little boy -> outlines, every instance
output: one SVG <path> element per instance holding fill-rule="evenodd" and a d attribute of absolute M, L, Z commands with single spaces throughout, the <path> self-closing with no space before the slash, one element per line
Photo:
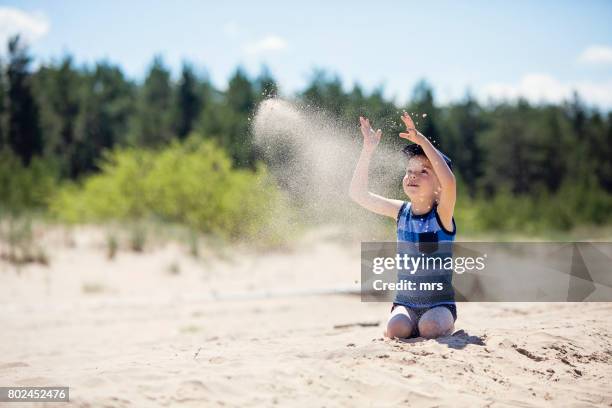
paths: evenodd
<path fill-rule="evenodd" d="M 437 244 L 441 242 L 451 243 L 457 233 L 453 215 L 456 198 L 456 181 L 450 166 L 450 159 L 437 150 L 424 135 L 417 131 L 411 117 L 405 111 L 401 118 L 407 128 L 406 133 L 400 133 L 400 137 L 415 143 L 406 147 L 403 151 L 408 157 L 405 175 L 403 179 L 403 188 L 410 202 L 386 198 L 368 191 L 368 176 L 370 160 L 380 140 L 382 133 L 380 129 L 375 132 L 366 118 L 360 117 L 361 131 L 364 139 L 363 148 L 352 179 L 349 196 L 357 203 L 370 211 L 396 219 L 398 243 L 406 242 L 417 244 L 424 242 Z M 444 298 L 431 298 L 425 301 L 422 296 L 398 291 L 396 295 L 386 327 L 385 336 L 392 338 L 406 338 L 419 335 L 426 338 L 435 338 L 452 333 L 457 314 L 449 275 L 445 281 L 450 286 Z"/>

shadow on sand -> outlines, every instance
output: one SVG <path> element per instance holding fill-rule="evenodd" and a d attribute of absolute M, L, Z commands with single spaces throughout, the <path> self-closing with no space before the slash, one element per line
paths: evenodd
<path fill-rule="evenodd" d="M 485 346 L 486 345 L 484 341 L 487 336 L 475 336 L 468 333 L 461 329 L 449 336 L 446 336 L 435 339 L 438 343 L 446 345 L 450 348 L 459 350 L 464 348 L 470 344 L 481 346 Z M 412 343 L 419 343 L 424 341 L 428 341 L 428 339 L 421 337 L 415 337 L 417 338 L 400 339 L 396 339 L 400 342 L 414 344 Z"/>

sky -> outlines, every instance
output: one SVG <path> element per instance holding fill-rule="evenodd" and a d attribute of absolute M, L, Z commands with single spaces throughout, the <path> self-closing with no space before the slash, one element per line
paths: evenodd
<path fill-rule="evenodd" d="M 577 90 L 587 104 L 606 110 L 612 109 L 612 1 L 471 1 L 462 3 L 450 1 L 319 1 L 299 2 L 275 1 L 126 1 L 0 1 L 0 40 L 4 45 L 10 36 L 19 33 L 26 39 L 37 64 L 49 62 L 70 54 L 79 65 L 105 59 L 120 66 L 130 78 L 142 81 L 155 55 L 160 55 L 177 78 L 184 61 L 191 62 L 202 75 L 206 75 L 222 90 L 239 65 L 254 78 L 266 66 L 280 85 L 281 93 L 288 96 L 305 88 L 316 68 L 340 76 L 347 91 L 358 82 L 368 93 L 381 86 L 386 96 L 401 104 L 408 100 L 416 82 L 424 78 L 434 87 L 436 100 L 442 104 L 463 98 L 468 91 L 483 101 L 523 97 L 533 102 L 561 102 Z"/>

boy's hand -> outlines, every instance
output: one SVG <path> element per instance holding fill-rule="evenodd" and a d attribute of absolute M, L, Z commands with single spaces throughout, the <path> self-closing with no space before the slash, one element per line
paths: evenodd
<path fill-rule="evenodd" d="M 399 136 L 419 145 L 425 140 L 425 136 L 416 130 L 416 128 L 412 119 L 407 112 L 404 112 L 401 118 L 405 125 L 406 125 L 407 133 L 400 133 Z"/>
<path fill-rule="evenodd" d="M 383 132 L 379 129 L 375 132 L 372 128 L 370 124 L 368 119 L 360 116 L 360 121 L 361 125 L 360 129 L 364 139 L 364 147 L 370 151 L 372 151 L 376 148 L 380 141 L 382 133 Z"/>

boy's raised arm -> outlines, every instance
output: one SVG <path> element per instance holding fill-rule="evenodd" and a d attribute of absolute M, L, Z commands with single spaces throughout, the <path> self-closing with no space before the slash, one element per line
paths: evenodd
<path fill-rule="evenodd" d="M 405 111 L 401 117 L 407 128 L 407 133 L 400 133 L 400 137 L 407 139 L 415 143 L 420 145 L 432 165 L 434 171 L 439 181 L 441 189 L 437 211 L 444 226 L 447 230 L 452 231 L 453 227 L 452 219 L 456 200 L 456 181 L 453 173 L 440 153 L 425 136 L 416 130 L 413 120 Z"/>
<path fill-rule="evenodd" d="M 374 132 L 367 118 L 360 117 L 361 131 L 364 139 L 363 148 L 353 175 L 350 187 L 349 195 L 351 199 L 363 207 L 375 213 L 388 216 L 395 219 L 403 203 L 401 200 L 395 200 L 386 198 L 368 191 L 368 175 L 371 158 L 380 140 L 382 133 L 380 129 Z"/>

